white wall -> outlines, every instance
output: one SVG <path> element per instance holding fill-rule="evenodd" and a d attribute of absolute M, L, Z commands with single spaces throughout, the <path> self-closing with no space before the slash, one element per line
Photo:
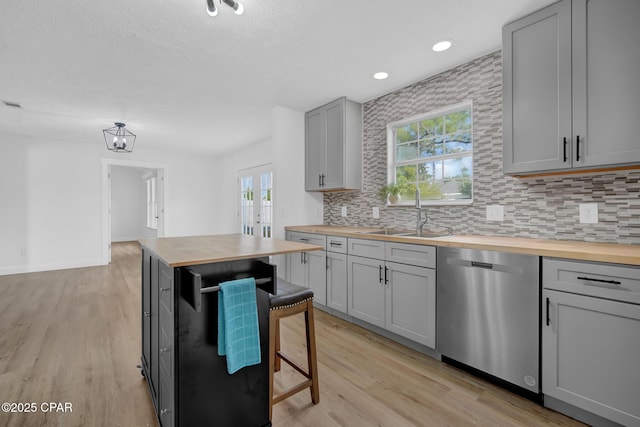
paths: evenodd
<path fill-rule="evenodd" d="M 218 206 L 219 233 L 238 233 L 238 210 L 239 204 L 237 178 L 239 171 L 272 162 L 274 170 L 274 237 L 284 239 L 284 227 L 290 225 L 321 224 L 323 219 L 323 196 L 319 193 L 308 193 L 304 191 L 304 174 L 305 170 L 304 157 L 304 113 L 277 105 L 272 111 L 272 137 L 219 157 L 220 202 Z"/>
<path fill-rule="evenodd" d="M 211 234 L 216 231 L 215 159 L 211 156 L 151 151 L 139 139 L 133 154 L 120 154 L 108 152 L 98 138 L 94 141 L 82 144 L 33 138 L 0 133 L 0 274 L 7 274 L 95 265 L 101 265 L 103 258 L 102 185 L 102 157 L 161 163 L 166 165 L 165 212 L 165 236 Z"/>
<path fill-rule="evenodd" d="M 304 191 L 305 179 L 305 161 L 304 157 L 305 127 L 304 113 L 284 107 L 276 106 L 272 111 L 272 134 L 276 173 L 276 187 L 275 198 L 277 226 L 274 236 L 280 239 L 285 239 L 284 226 L 318 224 L 322 224 L 323 218 L 323 193 L 310 193 Z"/>
<path fill-rule="evenodd" d="M 147 228 L 146 223 L 147 198 L 146 189 L 146 183 L 143 179 L 143 175 L 150 173 L 146 169 L 112 165 L 111 170 L 111 242 L 133 241 L 142 238 L 156 237 L 157 233 L 155 229 Z"/>
<path fill-rule="evenodd" d="M 240 198 L 239 193 L 239 186 L 237 182 L 239 171 L 273 162 L 273 151 L 271 138 L 261 141 L 227 154 L 219 158 L 218 181 L 219 182 L 217 196 L 219 202 L 217 206 L 217 217 L 219 221 L 219 227 L 217 231 L 222 234 L 231 233 L 239 233 L 240 227 L 238 214 Z"/>

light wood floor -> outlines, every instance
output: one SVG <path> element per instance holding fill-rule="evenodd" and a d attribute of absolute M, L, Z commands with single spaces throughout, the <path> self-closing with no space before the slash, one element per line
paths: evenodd
<path fill-rule="evenodd" d="M 155 426 L 156 422 L 145 382 L 137 368 L 140 352 L 140 254 L 137 243 L 113 244 L 113 262 L 108 266 L 6 276 L 0 276 L 0 402 L 37 403 L 37 413 L 0 413 L 0 426 Z M 501 389 L 475 377 L 350 324 L 316 310 L 316 329 L 321 399 L 318 405 L 311 405 L 309 393 L 303 392 L 274 406 L 273 426 L 459 426 L 464 425 L 491 426 L 582 425 L 575 421 Z M 302 318 L 289 318 L 282 322 L 283 350 L 299 360 L 304 360 Z M 40 409 L 43 402 L 71 402 L 73 413 L 43 413 Z M 282 387 L 299 378 L 283 364 L 283 371 L 278 374 L 276 385 Z"/>

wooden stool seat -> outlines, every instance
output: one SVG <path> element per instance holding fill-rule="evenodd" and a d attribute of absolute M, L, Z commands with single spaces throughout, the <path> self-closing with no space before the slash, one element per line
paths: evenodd
<path fill-rule="evenodd" d="M 269 408 L 269 419 L 272 419 L 272 408 L 274 404 L 308 388 L 310 389 L 312 402 L 316 405 L 319 401 L 319 390 L 317 366 L 315 336 L 313 312 L 313 291 L 309 289 L 278 279 L 276 294 L 270 296 L 269 369 L 270 369 L 269 388 L 270 401 Z M 305 313 L 305 319 L 307 362 L 307 371 L 280 352 L 280 332 L 279 323 L 280 319 L 298 314 Z M 306 380 L 276 396 L 273 389 L 274 377 L 275 372 L 280 370 L 280 360 L 285 362 L 306 378 Z"/>

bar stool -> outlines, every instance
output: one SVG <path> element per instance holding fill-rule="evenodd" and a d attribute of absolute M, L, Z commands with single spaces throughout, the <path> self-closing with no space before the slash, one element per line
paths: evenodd
<path fill-rule="evenodd" d="M 269 419 L 272 418 L 272 405 L 310 387 L 312 403 L 317 404 L 319 400 L 319 391 L 313 310 L 313 291 L 309 289 L 278 279 L 276 295 L 270 295 L 269 349 L 269 394 L 270 398 L 269 411 Z M 280 319 L 305 312 L 306 345 L 307 353 L 307 372 L 295 363 L 280 351 Z M 280 370 L 281 360 L 287 363 L 306 378 L 306 380 L 274 397 L 274 373 Z"/>

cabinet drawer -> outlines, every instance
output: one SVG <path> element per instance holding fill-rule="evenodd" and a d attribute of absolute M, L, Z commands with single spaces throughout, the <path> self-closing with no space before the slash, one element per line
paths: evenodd
<path fill-rule="evenodd" d="M 347 254 L 347 238 L 341 237 L 331 236 L 327 236 L 326 250 L 330 252 L 340 253 Z"/>
<path fill-rule="evenodd" d="M 361 239 L 353 239 L 349 238 L 348 241 L 348 254 L 352 255 L 383 260 L 385 256 L 385 242 L 381 241 Z"/>
<path fill-rule="evenodd" d="M 293 232 L 289 232 L 288 235 L 287 240 L 301 243 L 305 243 L 314 245 L 321 246 L 326 250 L 326 236 L 309 233 Z"/>
<path fill-rule="evenodd" d="M 386 260 L 389 261 L 417 266 L 436 269 L 436 248 L 431 246 L 386 242 L 385 246 L 386 250 Z"/>
<path fill-rule="evenodd" d="M 562 260 L 550 258 L 543 258 L 543 287 L 547 289 L 553 289 L 567 292 L 576 293 L 625 302 L 640 304 L 640 268 L 615 264 L 609 264 Z"/>

